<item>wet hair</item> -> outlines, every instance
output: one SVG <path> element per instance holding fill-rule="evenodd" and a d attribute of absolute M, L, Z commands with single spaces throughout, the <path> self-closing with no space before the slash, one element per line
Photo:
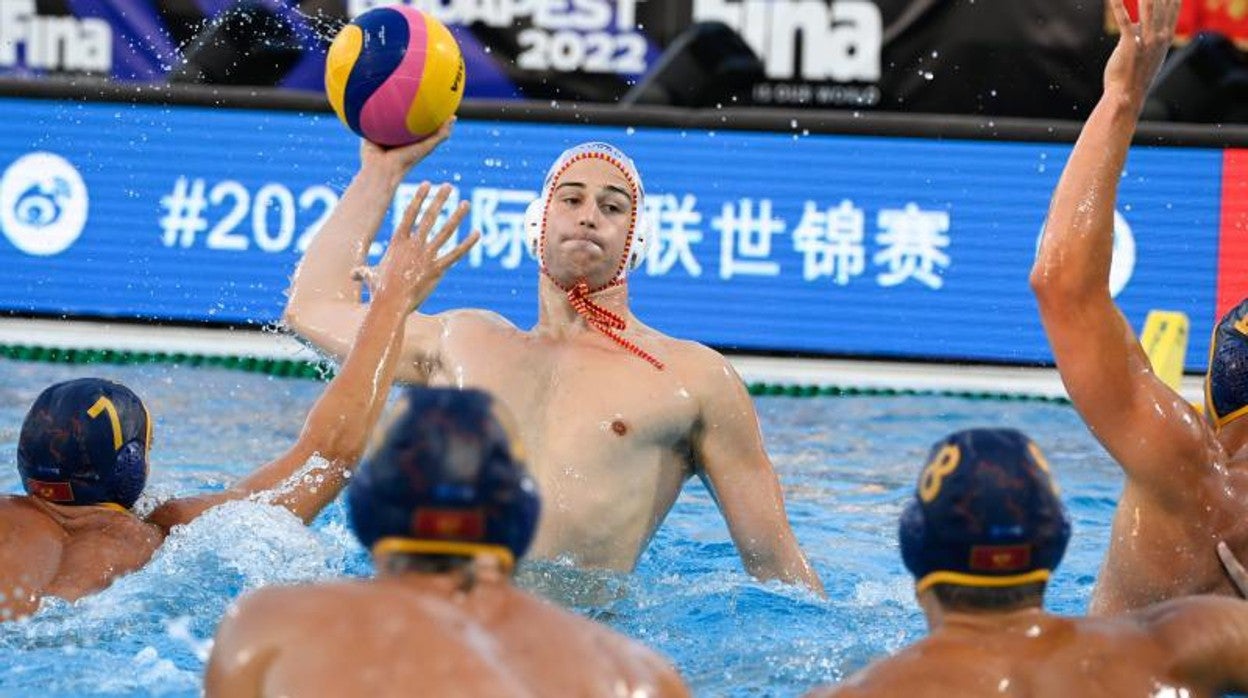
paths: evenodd
<path fill-rule="evenodd" d="M 1035 582 L 1033 583 L 1002 587 L 980 587 L 943 583 L 934 584 L 930 589 L 945 610 L 971 612 L 981 611 L 1004 612 L 1042 605 L 1047 582 Z"/>

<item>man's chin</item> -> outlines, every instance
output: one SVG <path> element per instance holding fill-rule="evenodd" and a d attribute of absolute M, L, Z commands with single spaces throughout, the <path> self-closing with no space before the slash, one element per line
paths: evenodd
<path fill-rule="evenodd" d="M 610 281 L 610 272 L 605 272 L 600 266 L 588 267 L 565 267 L 559 270 L 548 268 L 547 272 L 562 288 L 570 288 L 583 280 L 592 288 L 597 288 L 606 284 Z"/>

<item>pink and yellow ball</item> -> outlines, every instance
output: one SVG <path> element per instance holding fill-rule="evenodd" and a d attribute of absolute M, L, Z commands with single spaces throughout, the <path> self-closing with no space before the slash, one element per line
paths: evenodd
<path fill-rule="evenodd" d="M 325 80 L 327 96 L 336 114 L 350 129 L 366 139 L 383 146 L 399 146 L 419 141 L 436 131 L 458 108 L 464 92 L 464 64 L 459 46 L 447 28 L 436 19 L 416 9 L 401 5 L 370 9 L 344 27 L 332 43 L 327 56 Z"/>

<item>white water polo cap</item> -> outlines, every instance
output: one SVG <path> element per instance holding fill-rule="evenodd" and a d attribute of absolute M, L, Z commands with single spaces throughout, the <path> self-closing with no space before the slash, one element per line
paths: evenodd
<path fill-rule="evenodd" d="M 525 228 L 529 252 L 544 270 L 542 251 L 545 245 L 546 219 L 552 194 L 557 182 L 572 165 L 585 159 L 594 158 L 605 160 L 621 171 L 632 190 L 633 204 L 629 235 L 624 251 L 612 283 L 620 283 L 624 278 L 628 270 L 637 268 L 644 261 L 650 237 L 648 221 L 644 213 L 645 192 L 640 175 L 633 161 L 618 148 L 603 142 L 587 142 L 572 147 L 562 153 L 547 171 L 540 196 L 528 205 L 525 216 Z"/>

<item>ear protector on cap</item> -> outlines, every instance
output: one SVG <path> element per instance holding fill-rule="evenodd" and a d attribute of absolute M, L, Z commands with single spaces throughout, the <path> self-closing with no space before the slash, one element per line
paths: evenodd
<path fill-rule="evenodd" d="M 542 264 L 540 249 L 546 213 L 556 181 L 568 167 L 580 160 L 593 157 L 606 160 L 620 169 L 634 188 L 634 214 L 630 241 L 626 248 L 627 259 L 616 279 L 622 278 L 627 270 L 638 268 L 645 260 L 650 238 L 650 225 L 645 209 L 645 191 L 639 173 L 631 159 L 617 148 L 607 143 L 590 142 L 575 146 L 565 151 L 557 158 L 546 175 L 541 193 L 526 209 L 524 220 L 527 246 L 530 254 Z"/>

